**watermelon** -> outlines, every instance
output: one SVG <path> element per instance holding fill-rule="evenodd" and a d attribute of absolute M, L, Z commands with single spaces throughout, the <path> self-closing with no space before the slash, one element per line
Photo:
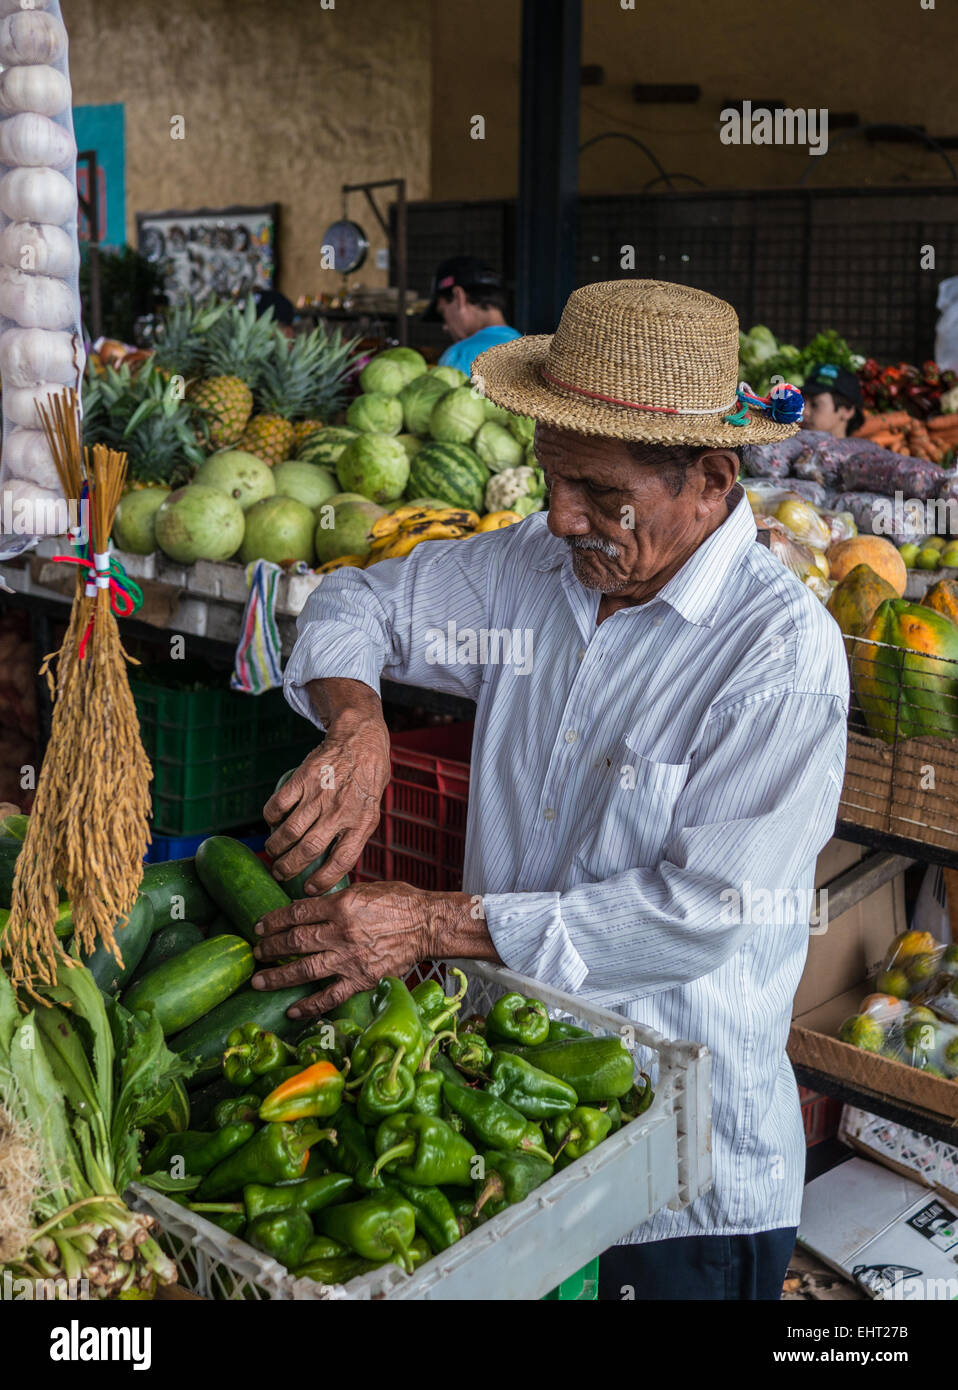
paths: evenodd
<path fill-rule="evenodd" d="M 358 436 L 358 431 L 343 427 L 326 427 L 311 432 L 297 450 L 297 460 L 327 467 L 335 463 L 347 445 Z"/>
<path fill-rule="evenodd" d="M 474 450 L 463 444 L 437 442 L 426 445 L 411 459 L 407 495 L 441 498 L 449 505 L 482 512 L 485 488 L 491 474 Z"/>

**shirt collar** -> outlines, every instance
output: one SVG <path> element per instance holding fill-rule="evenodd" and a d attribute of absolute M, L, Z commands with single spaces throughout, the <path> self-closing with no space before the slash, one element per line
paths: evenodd
<path fill-rule="evenodd" d="M 652 602 L 662 601 L 667 603 L 685 620 L 697 626 L 711 627 L 725 588 L 725 581 L 748 547 L 755 542 L 756 528 L 750 504 L 739 484 L 728 498 L 734 504 L 726 519 L 696 550 L 687 562 L 659 592 Z M 579 587 L 571 571 L 571 556 L 564 541 L 556 539 L 554 549 L 531 567 L 539 572 L 566 566 L 570 579 Z M 637 605 L 637 610 L 650 605 Z"/>

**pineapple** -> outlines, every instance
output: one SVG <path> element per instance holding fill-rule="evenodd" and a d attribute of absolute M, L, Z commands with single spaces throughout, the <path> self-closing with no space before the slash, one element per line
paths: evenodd
<path fill-rule="evenodd" d="M 188 482 L 196 465 L 203 461 L 204 453 L 196 441 L 196 425 L 193 407 L 170 387 L 161 370 L 151 359 L 134 374 L 125 363 L 117 369 L 107 366 L 100 374 L 87 376 L 83 389 L 83 445 L 101 443 L 127 454 L 129 487 L 158 484 L 176 487 Z"/>
<path fill-rule="evenodd" d="M 324 427 L 324 421 L 316 418 L 308 418 L 294 422 L 294 450 L 297 455 L 309 436 L 314 432 Z"/>
<path fill-rule="evenodd" d="M 258 380 L 266 358 L 272 350 L 276 331 L 270 311 L 257 318 L 255 300 L 251 296 L 243 310 L 231 304 L 225 315 L 215 322 L 204 340 L 203 363 L 205 378 L 191 387 L 188 394 L 195 407 L 204 413 L 209 427 L 209 438 L 214 450 L 230 447 L 239 441 L 251 416 L 253 405 L 253 386 Z"/>
<path fill-rule="evenodd" d="M 290 341 L 280 332 L 276 331 L 269 357 L 264 361 L 256 396 L 260 411 L 251 418 L 240 441 L 240 447 L 254 453 L 272 467 L 291 456 L 296 435 L 292 420 L 307 413 L 314 375 L 321 370 L 326 347 L 325 335 L 317 329 Z"/>
<path fill-rule="evenodd" d="M 202 364 L 207 336 L 213 326 L 227 312 L 228 304 L 212 296 L 198 307 L 189 297 L 182 303 L 166 311 L 156 329 L 153 362 L 167 375 L 178 374 L 189 380 L 196 377 Z"/>

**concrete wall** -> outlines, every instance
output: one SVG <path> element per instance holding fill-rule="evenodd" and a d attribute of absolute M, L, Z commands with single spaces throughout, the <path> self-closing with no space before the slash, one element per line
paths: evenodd
<path fill-rule="evenodd" d="M 341 278 L 319 268 L 320 234 L 341 211 L 341 183 L 406 176 L 410 198 L 428 197 L 431 88 L 429 0 L 339 0 L 331 10 L 320 0 L 109 0 L 65 0 L 75 104 L 125 103 L 128 240 L 135 244 L 135 212 L 275 201 L 281 203 L 280 288 L 289 295 L 335 290 Z M 386 244 L 363 201 L 353 195 L 349 209 L 371 234 L 374 247 Z M 367 284 L 387 283 L 370 256 L 359 277 Z M 170 139 L 170 118 L 185 116 L 186 139 Z"/>
<path fill-rule="evenodd" d="M 937 7 L 923 10 L 921 0 L 844 0 L 808 0 L 793 9 L 756 5 L 753 0 L 677 0 L 623 10 L 620 0 L 583 0 L 583 62 L 605 68 L 605 85 L 581 89 L 581 141 L 608 130 L 628 134 L 648 145 L 668 172 L 691 174 L 710 187 L 740 188 L 793 185 L 808 162 L 808 151 L 794 147 L 726 146 L 718 140 L 719 114 L 728 99 L 778 98 L 793 106 L 829 107 L 833 112 L 857 111 L 863 120 L 925 125 L 931 134 L 958 135 L 958 109 L 954 100 L 954 60 L 958 29 L 949 0 L 927 0 Z M 434 100 L 432 130 L 432 196 L 437 200 L 513 196 L 517 179 L 520 0 L 433 0 Z M 831 153 L 818 160 L 808 179 L 812 186 L 944 182 L 951 177 L 940 158 L 907 145 L 866 146 L 859 137 L 840 147 L 834 135 Z M 655 167 L 636 146 L 615 138 L 582 153 L 579 188 L 584 192 L 636 192 L 657 175 Z M 703 93 L 697 105 L 637 105 L 630 97 L 634 82 L 698 83 Z M 486 140 L 469 139 L 469 122 L 476 113 L 486 116 Z M 677 179 L 678 189 L 695 186 Z"/>

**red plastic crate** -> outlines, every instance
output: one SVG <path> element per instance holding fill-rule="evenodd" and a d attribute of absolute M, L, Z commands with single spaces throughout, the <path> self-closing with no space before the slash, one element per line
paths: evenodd
<path fill-rule="evenodd" d="M 468 722 L 394 734 L 391 740 L 392 778 L 383 795 L 380 825 L 367 844 L 352 877 L 357 881 L 403 881 L 427 891 L 461 890 L 473 725 Z"/>
<path fill-rule="evenodd" d="M 806 1143 L 809 1148 L 837 1135 L 842 1109 L 842 1102 L 834 1098 L 821 1095 L 799 1085 L 799 1092 Z"/>

